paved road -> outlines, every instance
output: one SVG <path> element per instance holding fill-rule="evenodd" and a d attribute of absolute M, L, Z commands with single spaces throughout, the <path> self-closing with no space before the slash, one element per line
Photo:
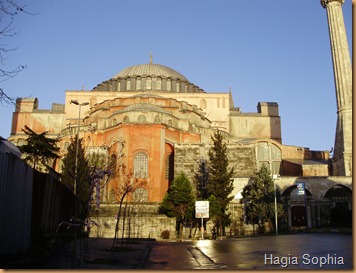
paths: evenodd
<path fill-rule="evenodd" d="M 152 249 L 148 260 L 145 266 L 146 269 L 176 269 L 180 270 L 191 269 L 300 269 L 353 269 L 352 250 L 352 235 L 338 234 L 295 234 L 293 235 L 267 236 L 221 240 L 206 240 L 182 242 L 156 242 Z"/>

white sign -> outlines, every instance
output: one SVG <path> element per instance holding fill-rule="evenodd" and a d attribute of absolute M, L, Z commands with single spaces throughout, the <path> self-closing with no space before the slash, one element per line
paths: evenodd
<path fill-rule="evenodd" d="M 297 184 L 297 191 L 298 189 L 297 195 L 304 195 L 305 193 L 305 184 L 304 182 L 300 182 L 298 183 Z"/>
<path fill-rule="evenodd" d="M 195 213 L 196 211 L 195 217 L 198 218 L 209 218 L 209 201 L 196 201 L 195 204 Z"/>

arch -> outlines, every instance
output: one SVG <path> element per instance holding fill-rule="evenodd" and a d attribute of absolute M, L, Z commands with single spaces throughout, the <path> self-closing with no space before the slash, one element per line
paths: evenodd
<path fill-rule="evenodd" d="M 309 222 L 308 218 L 310 214 L 306 212 L 308 211 L 307 206 L 310 206 L 310 201 L 312 194 L 305 188 L 305 195 L 298 195 L 297 185 L 293 185 L 284 190 L 281 196 L 284 200 L 284 205 L 288 204 L 288 212 L 287 214 L 289 219 L 288 222 L 291 227 L 296 227 L 309 226 L 308 222 Z M 309 205 L 308 203 L 309 200 Z"/>
<path fill-rule="evenodd" d="M 90 106 L 94 106 L 97 102 L 97 99 L 95 98 L 90 98 Z"/>
<path fill-rule="evenodd" d="M 292 198 L 293 200 L 296 196 L 296 198 L 305 198 L 302 196 L 298 196 L 297 191 L 297 185 L 293 185 L 285 189 L 281 195 L 281 196 L 286 198 L 288 199 Z M 307 196 L 313 196 L 310 191 L 306 188 L 305 187 L 305 192 Z"/>
<path fill-rule="evenodd" d="M 112 122 L 112 125 L 115 126 L 118 124 L 116 119 L 114 118 Z"/>
<path fill-rule="evenodd" d="M 168 182 L 168 184 L 169 186 L 174 179 L 174 146 L 170 143 L 166 142 L 165 145 L 165 163 L 164 161 L 165 169 L 164 177 Z"/>
<path fill-rule="evenodd" d="M 172 83 L 170 78 L 168 78 L 167 81 L 167 91 L 171 91 L 172 87 Z"/>
<path fill-rule="evenodd" d="M 205 99 L 201 99 L 200 102 L 200 108 L 202 109 L 206 109 L 207 108 L 207 104 Z"/>
<path fill-rule="evenodd" d="M 140 151 L 141 152 L 137 152 L 134 156 L 134 174 L 133 174 L 135 178 L 148 178 L 148 156 L 146 152 Z"/>
<path fill-rule="evenodd" d="M 148 90 L 152 89 L 152 78 L 151 77 L 147 77 L 146 82 L 146 89 Z"/>
<path fill-rule="evenodd" d="M 139 90 L 141 89 L 141 78 L 139 77 L 137 77 L 136 82 L 136 89 Z"/>
<path fill-rule="evenodd" d="M 146 121 L 146 117 L 144 115 L 140 115 L 138 118 L 138 122 L 141 123 L 145 123 Z"/>
<path fill-rule="evenodd" d="M 130 120 L 128 116 L 125 116 L 123 119 L 123 123 L 129 123 Z"/>
<path fill-rule="evenodd" d="M 129 91 L 131 90 L 131 80 L 129 77 L 126 82 L 126 90 Z"/>
<path fill-rule="evenodd" d="M 157 115 L 156 117 L 155 115 L 154 122 L 155 123 L 161 123 L 161 118 Z"/>
<path fill-rule="evenodd" d="M 256 155 L 257 166 L 257 170 L 259 170 L 264 163 L 269 169 L 272 174 L 279 174 L 281 173 L 282 159 L 282 154 L 281 150 L 278 146 L 273 143 L 272 143 L 265 141 L 260 141 L 262 142 L 257 142 L 255 147 Z"/>
<path fill-rule="evenodd" d="M 340 184 L 337 184 L 332 187 L 325 193 L 324 197 L 334 201 L 347 201 L 351 199 L 352 197 L 352 190 L 345 186 Z"/>
<path fill-rule="evenodd" d="M 332 187 L 326 192 L 324 197 L 332 201 L 332 207 L 330 211 L 330 221 L 331 225 L 341 226 L 348 227 L 352 228 L 352 190 L 347 187 L 343 185 L 337 184 Z"/>
<path fill-rule="evenodd" d="M 168 121 L 168 125 L 171 126 L 173 126 L 173 122 L 170 118 Z"/>
<path fill-rule="evenodd" d="M 162 88 L 162 80 L 159 76 L 156 81 L 156 88 L 157 90 L 161 90 Z"/>

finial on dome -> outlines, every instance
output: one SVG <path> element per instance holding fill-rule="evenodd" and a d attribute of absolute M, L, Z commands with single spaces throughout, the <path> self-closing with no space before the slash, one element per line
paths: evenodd
<path fill-rule="evenodd" d="M 152 51 L 150 51 L 150 55 L 149 64 L 152 64 Z"/>

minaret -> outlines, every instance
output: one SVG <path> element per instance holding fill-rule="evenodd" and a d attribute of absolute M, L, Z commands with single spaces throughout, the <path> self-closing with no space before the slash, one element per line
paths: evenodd
<path fill-rule="evenodd" d="M 326 9 L 329 29 L 334 75 L 337 106 L 337 121 L 335 138 L 333 162 L 332 163 L 333 175 L 342 176 L 352 176 L 352 74 L 349 50 L 348 45 L 342 10 L 342 5 L 345 0 L 321 0 L 321 5 Z"/>

